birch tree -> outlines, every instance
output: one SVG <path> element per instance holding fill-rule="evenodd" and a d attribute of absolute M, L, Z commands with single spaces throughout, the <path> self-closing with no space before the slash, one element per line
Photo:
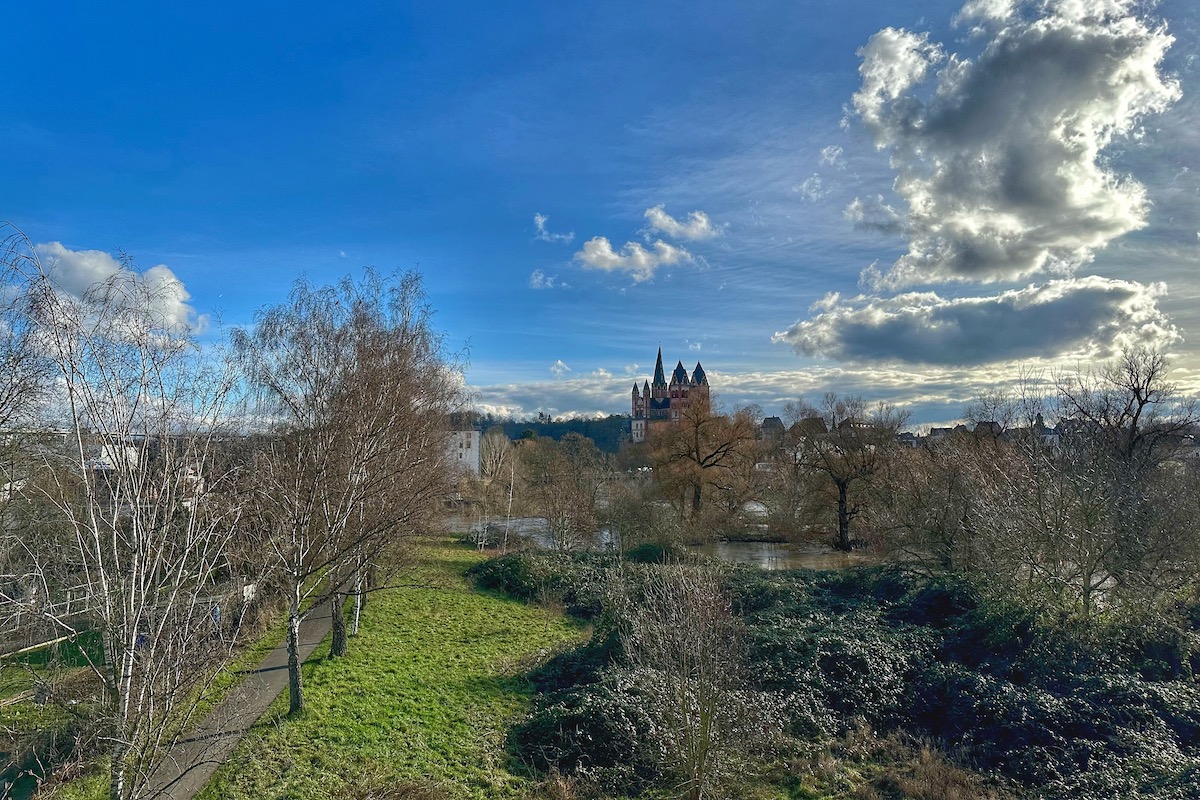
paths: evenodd
<path fill-rule="evenodd" d="M 24 598 L 9 598 L 69 636 L 90 628 L 100 636 L 104 658 L 91 666 L 105 688 L 96 734 L 110 754 L 109 796 L 114 800 L 138 797 L 164 749 L 185 729 L 217 666 L 229 655 L 230 642 L 215 622 L 231 586 L 225 550 L 238 525 L 239 510 L 229 491 L 234 476 L 216 450 L 223 438 L 230 381 L 196 345 L 193 328 L 172 313 L 183 289 L 176 281 L 140 274 L 127 262 L 108 279 L 77 297 L 57 284 L 55 263 L 44 264 L 26 239 L 18 236 L 18 246 L 9 245 L 5 257 L 40 356 L 53 368 L 54 390 L 44 411 L 58 433 L 45 435 L 20 485 L 24 501 L 41 509 L 44 525 L 35 537 L 27 527 L 3 530 L 35 585 Z"/>
<path fill-rule="evenodd" d="M 254 417 L 266 425 L 253 461 L 252 493 L 257 514 L 287 591 L 290 712 L 301 713 L 304 703 L 298 648 L 300 622 L 323 603 L 332 603 L 333 655 L 343 655 L 348 647 L 342 606 L 348 595 L 356 599 L 356 615 L 375 569 L 429 525 L 451 484 L 446 451 L 446 418 L 456 407 L 460 382 L 456 367 L 445 355 L 417 274 L 410 273 L 393 280 L 369 271 L 361 282 L 346 278 L 335 286 L 315 287 L 304 281 L 297 281 L 287 302 L 261 311 L 253 329 L 235 333 L 234 350 L 255 395 Z"/>

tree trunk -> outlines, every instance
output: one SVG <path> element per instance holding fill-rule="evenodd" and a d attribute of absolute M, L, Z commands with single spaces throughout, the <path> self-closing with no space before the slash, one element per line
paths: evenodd
<path fill-rule="evenodd" d="M 848 503 L 848 483 L 838 481 L 837 485 L 838 491 L 838 532 L 837 549 L 849 552 L 852 548 L 850 529 L 851 514 Z"/>
<path fill-rule="evenodd" d="M 355 570 L 353 619 L 352 622 L 351 635 L 358 636 L 360 628 L 360 620 L 364 596 L 363 568 L 361 565 Z"/>
<path fill-rule="evenodd" d="M 359 611 L 364 610 L 367 606 L 371 590 L 374 588 L 376 579 L 375 568 L 373 564 L 368 563 L 365 568 L 359 594 L 360 600 Z"/>
<path fill-rule="evenodd" d="M 299 655 L 299 638 L 300 616 L 298 600 L 293 599 L 290 610 L 287 639 L 288 659 L 289 691 L 289 715 L 297 715 L 303 712 L 304 708 L 301 667 Z"/>
<path fill-rule="evenodd" d="M 331 596 L 331 606 L 330 611 L 331 615 L 332 637 L 330 653 L 331 657 L 343 657 L 347 654 L 348 644 L 347 629 L 344 610 L 346 595 L 340 591 L 334 591 Z"/>

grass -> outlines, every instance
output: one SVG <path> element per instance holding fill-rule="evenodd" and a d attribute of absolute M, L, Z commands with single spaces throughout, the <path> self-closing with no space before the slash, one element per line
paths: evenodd
<path fill-rule="evenodd" d="M 530 689 L 523 676 L 530 664 L 583 635 L 575 625 L 546 610 L 472 590 L 461 575 L 465 569 L 483 557 L 469 548 L 444 545 L 429 548 L 410 578 L 417 587 L 388 589 L 374 595 L 364 613 L 360 636 L 351 640 L 348 657 L 331 660 L 325 643 L 305 666 L 306 712 L 296 719 L 286 718 L 287 695 L 280 698 L 201 796 L 204 800 L 292 798 L 318 800 L 365 797 L 389 788 L 393 797 L 422 796 L 416 786 L 449 798 L 519 798 L 527 795 L 533 783 L 515 773 L 505 750 L 505 731 L 527 705 Z M 414 787 L 409 795 L 395 793 L 402 786 Z"/>

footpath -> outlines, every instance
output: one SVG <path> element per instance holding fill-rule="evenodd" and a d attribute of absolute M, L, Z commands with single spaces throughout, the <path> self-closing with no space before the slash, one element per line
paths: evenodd
<path fill-rule="evenodd" d="M 255 669 L 247 671 L 241 683 L 186 736 L 173 746 L 150 779 L 147 796 L 159 800 L 191 800 L 203 789 L 217 769 L 229 756 L 240 741 L 288 685 L 287 650 L 285 642 L 274 649 Z M 324 604 L 301 624 L 299 657 L 303 663 L 331 630 L 330 604 Z"/>

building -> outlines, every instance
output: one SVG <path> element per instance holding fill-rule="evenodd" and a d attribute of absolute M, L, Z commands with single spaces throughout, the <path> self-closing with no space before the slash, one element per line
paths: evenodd
<path fill-rule="evenodd" d="M 480 432 L 476 430 L 458 430 L 450 432 L 447 442 L 447 455 L 450 460 L 451 468 L 463 473 L 478 475 L 480 471 Z"/>
<path fill-rule="evenodd" d="M 665 375 L 660 347 L 658 351 L 653 382 L 646 381 L 640 390 L 635 382 L 632 392 L 632 411 L 631 438 L 633 442 L 644 442 L 649 430 L 655 423 L 676 422 L 690 403 L 703 402 L 707 404 L 710 398 L 708 380 L 699 361 L 690 376 L 680 360 L 668 381 Z"/>

